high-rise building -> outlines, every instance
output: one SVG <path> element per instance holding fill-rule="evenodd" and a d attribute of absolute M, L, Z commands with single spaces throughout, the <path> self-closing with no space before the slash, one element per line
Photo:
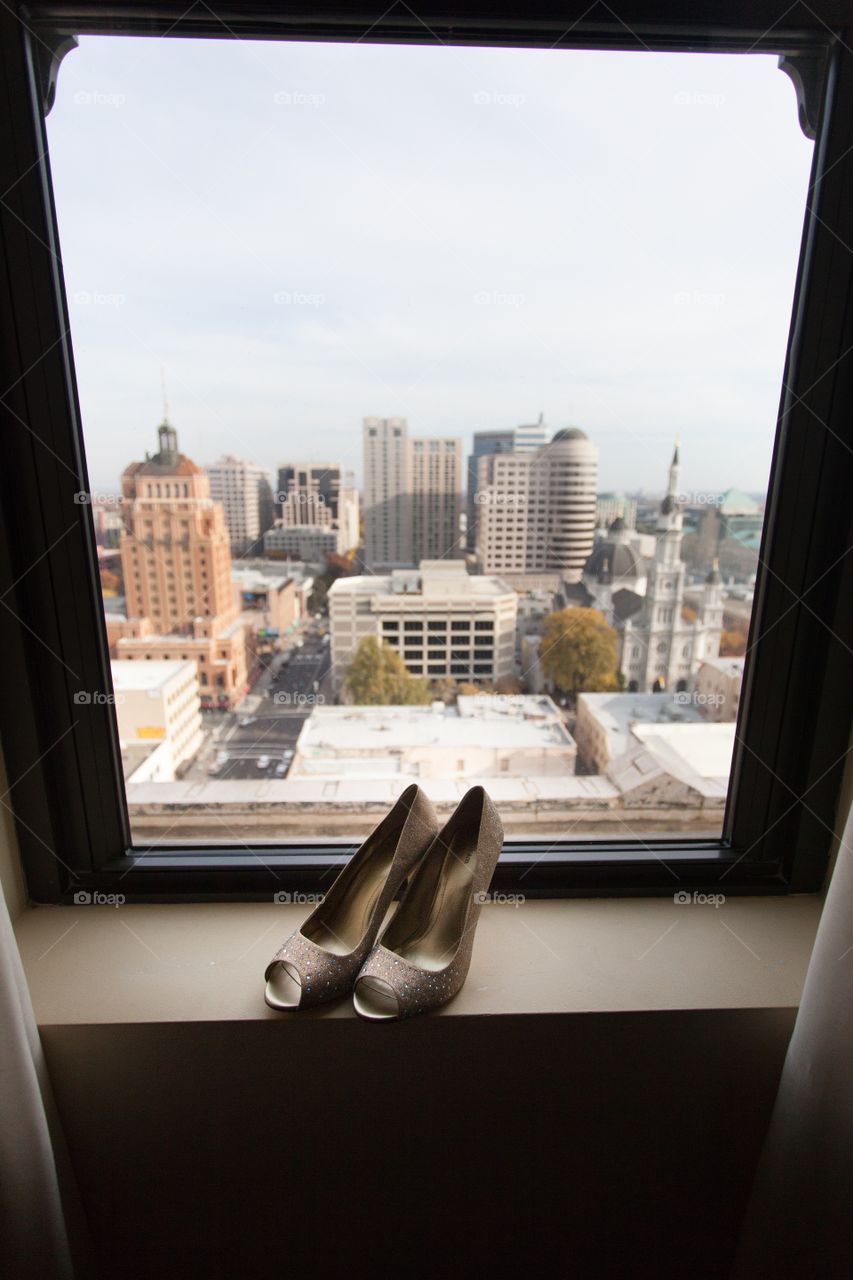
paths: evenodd
<path fill-rule="evenodd" d="M 128 616 L 149 616 L 158 632 L 174 633 L 190 632 L 195 617 L 218 617 L 232 608 L 231 557 L 223 506 L 212 499 L 209 478 L 200 467 L 179 452 L 176 429 L 165 421 L 158 429 L 159 452 L 142 462 L 131 463 L 122 474 L 122 512 L 124 529 L 120 540 Z"/>
<path fill-rule="evenodd" d="M 222 505 L 211 498 L 209 478 L 200 467 L 179 451 L 176 429 L 166 420 L 158 429 L 158 453 L 126 467 L 121 479 L 123 528 L 120 547 L 125 588 L 127 617 L 108 617 L 108 637 L 113 658 L 197 661 L 202 706 L 230 708 L 244 695 L 247 681 L 245 627 L 241 622 L 231 578 L 231 554 Z"/>
<path fill-rule="evenodd" d="M 475 432 L 473 438 L 473 449 L 468 458 L 467 477 L 467 545 L 470 550 L 476 549 L 478 506 L 476 500 L 479 458 L 489 455 L 515 452 L 515 432 L 511 429 L 501 431 L 485 432 Z"/>
<path fill-rule="evenodd" d="M 281 464 L 278 469 L 278 485 L 276 499 L 282 524 L 286 526 L 299 525 L 315 525 L 328 528 L 338 519 L 341 484 L 341 466 L 335 463 L 308 461 Z"/>
<path fill-rule="evenodd" d="M 406 419 L 398 417 L 385 418 L 366 417 L 363 421 L 364 499 L 364 553 L 367 566 L 371 569 L 409 566 L 413 564 L 411 503 L 408 490 L 409 470 L 409 457 Z"/>
<path fill-rule="evenodd" d="M 497 431 L 474 432 L 473 449 L 468 459 L 467 486 L 467 545 L 470 550 L 475 550 L 477 542 L 478 505 L 476 499 L 478 480 L 478 466 L 480 458 L 489 455 L 511 453 L 528 453 L 546 444 L 548 428 L 544 422 L 544 415 L 540 413 L 537 423 L 521 425 L 515 428 Z"/>
<path fill-rule="evenodd" d="M 351 483 L 343 483 L 341 464 L 320 462 L 294 462 L 281 465 L 278 470 L 278 490 L 276 496 L 280 517 L 275 526 L 265 536 L 265 551 L 305 558 L 299 548 L 310 547 L 323 558 L 328 552 L 342 554 L 355 548 L 359 542 L 359 507 L 358 492 Z"/>
<path fill-rule="evenodd" d="M 210 497 L 222 506 L 230 540 L 231 549 L 234 554 L 242 555 L 257 541 L 263 532 L 261 507 L 264 485 L 269 486 L 269 474 L 263 467 L 232 455 L 225 455 L 206 468 L 210 484 Z"/>
<path fill-rule="evenodd" d="M 506 580 L 523 580 L 528 587 L 578 581 L 594 542 L 598 450 L 578 428 L 568 428 L 557 432 L 550 442 L 531 451 L 484 455 L 478 462 L 477 509 L 477 554 L 485 573 L 500 573 Z"/>
<path fill-rule="evenodd" d="M 459 557 L 462 551 L 462 532 L 460 525 L 462 502 L 462 439 L 444 438 L 413 438 L 409 440 L 408 488 L 411 496 L 412 556 L 415 562 Z"/>
<path fill-rule="evenodd" d="M 536 450 L 546 444 L 548 439 L 548 428 L 544 421 L 544 415 L 540 413 L 538 420 L 535 424 L 521 424 L 513 430 L 513 452 L 528 452 Z"/>

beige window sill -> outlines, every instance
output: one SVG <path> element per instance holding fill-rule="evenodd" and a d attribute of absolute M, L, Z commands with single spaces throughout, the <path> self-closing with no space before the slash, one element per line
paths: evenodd
<path fill-rule="evenodd" d="M 440 1016 L 795 1007 L 799 1000 L 822 904 L 820 896 L 731 898 L 723 906 L 674 904 L 672 899 L 645 899 L 530 901 L 520 906 L 489 905 L 482 912 L 470 975 L 461 993 Z M 232 903 L 224 904 L 39 907 L 25 910 L 16 922 L 16 931 L 39 1025 L 57 1025 L 277 1019 L 286 1023 L 317 1017 L 355 1017 L 346 1001 L 303 1015 L 281 1015 L 267 1009 L 262 1000 L 262 971 L 281 941 L 308 913 L 304 906 Z"/>

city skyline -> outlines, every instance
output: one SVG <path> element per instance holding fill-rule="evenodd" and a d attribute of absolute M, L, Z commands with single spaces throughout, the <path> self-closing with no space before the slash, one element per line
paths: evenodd
<path fill-rule="evenodd" d="M 365 413 L 404 416 L 419 436 L 461 436 L 466 457 L 475 431 L 510 429 L 543 413 L 550 432 L 578 425 L 602 448 L 601 489 L 658 492 L 658 457 L 678 434 L 690 459 L 687 490 L 766 489 L 812 145 L 800 133 L 791 86 L 769 56 L 645 54 L 161 41 L 84 38 L 63 64 L 48 130 L 92 488 L 113 491 L 127 450 L 160 416 L 160 369 L 165 366 L 172 413 L 190 455 L 205 461 L 237 453 L 272 469 L 309 437 L 346 469 L 359 470 L 360 422 Z"/>

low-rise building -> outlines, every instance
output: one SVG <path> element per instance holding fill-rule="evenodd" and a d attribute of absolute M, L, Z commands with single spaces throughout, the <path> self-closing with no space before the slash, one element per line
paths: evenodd
<path fill-rule="evenodd" d="M 631 729 L 631 741 L 627 751 L 612 761 L 606 771 L 606 777 L 616 785 L 625 806 L 637 812 L 643 809 L 702 810 L 707 807 L 724 806 L 728 788 L 735 733 L 734 723 L 637 723 Z"/>
<path fill-rule="evenodd" d="M 624 754 L 632 744 L 632 733 L 637 725 L 660 725 L 697 723 L 704 719 L 689 694 L 583 693 L 578 696 L 574 733 L 580 760 L 587 770 L 604 773 L 611 762 Z"/>
<path fill-rule="evenodd" d="M 183 765 L 195 756 L 203 741 L 199 686 L 196 665 L 193 661 L 135 661 L 120 660 L 110 663 L 120 744 L 129 780 L 139 774 L 138 781 L 173 781 Z"/>
<path fill-rule="evenodd" d="M 262 569 L 234 565 L 232 569 L 232 579 L 238 592 L 242 618 L 258 641 L 275 642 L 293 626 L 297 616 L 296 584 L 293 578 L 275 568 Z"/>
<path fill-rule="evenodd" d="M 283 559 L 291 558 L 308 562 L 315 565 L 324 566 L 328 555 L 338 554 L 350 549 L 342 543 L 347 540 L 338 529 L 317 524 L 286 524 L 277 523 L 264 534 L 264 553 L 267 557 Z"/>
<path fill-rule="evenodd" d="M 427 706 L 316 707 L 302 727 L 289 777 L 294 778 L 344 777 L 373 779 L 401 775 L 424 779 L 572 776 L 577 751 L 556 707 L 549 697 L 487 695 L 459 697 L 456 707 L 437 702 Z"/>
<path fill-rule="evenodd" d="M 696 675 L 692 697 L 699 710 L 708 719 L 716 722 L 737 720 L 745 661 L 744 657 L 720 657 L 702 663 Z"/>
<path fill-rule="evenodd" d="M 419 570 L 396 570 L 388 575 L 367 575 L 339 578 L 329 590 L 332 665 L 336 692 L 341 690 L 346 674 L 361 640 L 368 634 L 391 646 L 402 658 L 410 674 L 435 679 L 446 677 L 475 682 L 490 682 L 513 675 L 518 595 L 498 577 L 469 575 L 463 561 L 422 561 Z"/>
<path fill-rule="evenodd" d="M 106 619 L 110 657 L 129 662 L 194 661 L 197 665 L 201 704 L 203 709 L 231 710 L 239 704 L 248 689 L 246 630 L 244 622 L 239 618 L 213 633 L 213 623 L 218 620 L 199 618 L 194 620 L 192 634 L 155 634 L 150 617 L 128 618 L 115 614 L 108 614 Z"/>

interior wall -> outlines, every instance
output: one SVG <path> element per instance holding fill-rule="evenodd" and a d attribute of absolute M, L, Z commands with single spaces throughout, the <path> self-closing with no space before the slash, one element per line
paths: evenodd
<path fill-rule="evenodd" d="M 365 1269 L 402 1277 L 511 1273 L 660 1280 L 667 1275 L 718 1280 L 727 1275 L 747 1191 L 771 1109 L 795 1012 L 788 1009 L 418 1019 L 382 1027 L 349 1018 L 245 1022 L 43 1027 L 41 1034 L 104 1276 L 146 1280 L 360 1274 Z"/>

